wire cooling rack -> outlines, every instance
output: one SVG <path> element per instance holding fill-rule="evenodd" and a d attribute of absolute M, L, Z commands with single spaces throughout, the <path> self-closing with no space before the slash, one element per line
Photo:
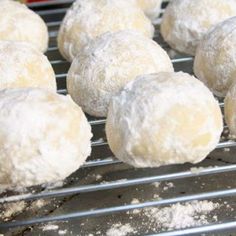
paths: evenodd
<path fill-rule="evenodd" d="M 0 233 L 7 235 L 58 235 L 58 231 L 42 231 L 43 224 L 57 224 L 66 235 L 104 235 L 111 225 L 117 223 L 130 223 L 138 228 L 132 235 L 188 235 L 213 234 L 232 235 L 236 226 L 235 215 L 236 185 L 236 165 L 234 161 L 236 142 L 223 137 L 215 151 L 211 153 L 207 159 L 195 166 L 189 164 L 181 165 L 175 165 L 151 169 L 135 169 L 122 163 L 114 158 L 107 144 L 104 132 L 105 119 L 99 119 L 88 117 L 94 135 L 92 143 L 92 155 L 80 169 L 65 181 L 64 185 L 50 190 L 41 187 L 30 189 L 25 194 L 12 193 L 3 193 L 0 198 L 1 209 L 7 204 L 23 202 L 25 207 L 7 220 L 0 222 Z M 209 224 L 177 230 L 156 229 L 148 226 L 148 220 L 143 220 L 143 215 L 129 216 L 131 210 L 157 206 L 169 206 L 175 203 L 189 202 L 195 200 L 209 200 L 219 202 L 225 206 L 216 212 L 218 221 L 209 220 Z M 50 34 L 50 44 L 47 55 L 56 73 L 58 93 L 66 94 L 66 74 L 69 68 L 70 64 L 63 59 L 59 53 L 56 42 L 57 32 L 64 14 L 73 1 L 69 0 L 53 0 L 47 2 L 35 3 L 28 5 L 34 10 L 46 21 Z M 176 71 L 183 71 L 192 73 L 192 57 L 178 54 L 170 49 L 161 39 L 158 24 L 156 28 L 155 40 L 165 48 L 171 57 Z M 30 206 L 39 200 L 43 200 L 45 204 L 40 205 L 36 210 Z M 169 189 L 161 188 L 171 182 L 175 186 Z M 159 193 L 161 198 L 153 200 L 153 194 Z M 158 181 L 162 187 L 154 187 Z M 197 167 L 198 171 L 192 171 L 192 167 Z M 135 199 L 140 199 L 133 204 L 131 202 Z M 163 2 L 163 11 L 167 3 Z M 227 137 L 227 126 L 224 133 Z M 220 103 L 222 109 L 224 104 Z"/>

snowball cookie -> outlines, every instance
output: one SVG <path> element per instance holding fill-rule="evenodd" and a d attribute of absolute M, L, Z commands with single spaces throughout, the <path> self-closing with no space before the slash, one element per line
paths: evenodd
<path fill-rule="evenodd" d="M 80 105 L 84 111 L 91 115 L 101 117 L 105 117 L 107 114 L 108 107 L 111 97 L 121 90 L 128 82 L 132 80 L 138 75 L 158 72 L 163 71 L 173 71 L 173 66 L 167 54 L 156 42 L 133 31 L 120 31 L 115 33 L 106 33 L 92 42 L 80 52 L 72 64 L 67 77 L 67 88 L 74 101 Z"/>
<path fill-rule="evenodd" d="M 137 0 L 137 2 L 141 8 L 144 12 L 147 17 L 153 22 L 155 23 L 155 22 L 158 18 L 160 14 L 162 0 Z"/>
<path fill-rule="evenodd" d="M 56 81 L 54 72 L 51 65 L 46 56 L 43 55 L 43 53 L 27 43 L 22 42 L 0 41 L 0 89 L 7 88 L 35 87 L 45 88 L 56 92 Z"/>
<path fill-rule="evenodd" d="M 127 85 L 121 93 L 113 98 L 110 103 L 106 127 L 106 132 L 109 145 L 116 157 L 125 162 L 136 167 L 156 167 L 162 165 L 182 163 L 188 162 L 195 163 L 199 162 L 205 158 L 216 146 L 219 140 L 223 128 L 222 115 L 218 103 L 214 98 L 211 92 L 200 81 L 189 75 L 181 72 L 177 73 L 162 72 L 162 73 L 141 76 Z"/>
<path fill-rule="evenodd" d="M 212 91 L 216 95 L 220 97 L 224 97 L 230 87 L 236 80 L 236 57 L 235 59 L 236 51 L 236 17 L 233 17 L 219 24 L 211 29 L 204 39 L 200 44 L 196 52 L 196 56 L 194 62 L 194 71 L 197 77 L 207 85 Z"/>
<path fill-rule="evenodd" d="M 173 48 L 181 52 L 193 55 L 195 55 L 196 48 L 199 43 L 210 27 L 232 16 L 236 15 L 236 0 L 175 0 L 168 5 L 164 14 L 163 19 L 161 25 L 161 33 L 165 41 Z"/>
<path fill-rule="evenodd" d="M 14 1 L 8 0 L 0 0 L 1 7 L 0 14 L 0 40 L 19 41 L 27 42 L 32 44 L 38 49 L 43 52 L 47 50 L 48 44 L 48 39 L 49 39 L 47 27 L 43 20 L 38 15 L 28 8 L 23 4 Z"/>
<path fill-rule="evenodd" d="M 73 102 L 69 96 L 64 96 L 41 89 L 28 89 L 13 89 L 0 91 L 0 184 L 0 188 L 24 187 L 62 180 L 79 168 L 90 153 L 91 147 L 90 148 L 91 128 L 82 110 Z"/>
<path fill-rule="evenodd" d="M 236 82 L 229 90 L 225 98 L 224 103 L 224 111 L 225 119 L 230 131 L 231 135 L 235 136 L 236 138 Z"/>
<path fill-rule="evenodd" d="M 113 32 L 126 29 L 131 29 L 136 30 L 148 37 L 152 38 L 154 33 L 154 28 L 149 19 L 145 16 L 143 12 L 133 1 L 121 0 L 77 0 L 72 6 L 70 10 L 67 13 L 60 28 L 58 38 L 58 46 L 61 53 L 68 61 L 72 61 L 82 47 L 87 44 L 90 40 L 106 32 Z"/>

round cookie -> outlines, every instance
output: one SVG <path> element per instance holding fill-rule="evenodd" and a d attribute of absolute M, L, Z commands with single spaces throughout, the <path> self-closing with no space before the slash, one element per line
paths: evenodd
<path fill-rule="evenodd" d="M 220 138 L 223 127 L 222 117 L 219 105 L 212 94 L 204 84 L 188 74 L 180 72 L 176 73 L 162 72 L 157 74 L 143 75 L 126 85 L 123 91 L 112 99 L 110 105 L 106 125 L 106 133 L 109 145 L 116 157 L 125 162 L 136 167 L 156 167 L 169 164 L 178 164 L 187 162 L 196 163 L 204 159 L 216 146 Z"/>
<path fill-rule="evenodd" d="M 67 76 L 67 88 L 74 101 L 80 105 L 84 111 L 93 116 L 105 117 L 107 114 L 108 107 L 111 97 L 117 93 L 130 81 L 139 75 L 164 71 L 173 71 L 173 66 L 167 54 L 156 42 L 133 31 L 121 31 L 114 33 L 107 33 L 97 38 L 85 47 L 77 56 L 73 62 Z"/>
<path fill-rule="evenodd" d="M 164 39 L 170 46 L 178 51 L 192 55 L 195 55 L 196 48 L 199 43 L 210 27 L 215 25 L 226 19 L 236 15 L 236 0 L 175 0 L 168 5 L 163 16 L 161 27 L 161 33 Z"/>
<path fill-rule="evenodd" d="M 236 54 L 236 17 L 233 17 L 217 25 L 210 30 L 198 47 L 196 52 L 196 56 L 194 62 L 194 72 L 199 79 L 207 85 L 212 92 L 216 95 L 220 97 L 224 97 L 232 84 L 236 82 L 236 66 L 235 68 L 236 60 L 235 56 Z"/>
<path fill-rule="evenodd" d="M 230 131 L 230 133 L 235 139 L 236 135 L 236 83 L 233 85 L 232 85 L 230 89 L 229 89 L 224 101 L 224 112 L 226 124 L 227 124 Z"/>
<path fill-rule="evenodd" d="M 27 43 L 22 42 L 0 41 L 0 89 L 9 88 L 35 87 L 49 89 L 56 92 L 56 81 L 54 72 L 52 67 L 46 56 L 43 55 L 43 53 Z"/>
<path fill-rule="evenodd" d="M 91 128 L 82 110 L 73 102 L 69 96 L 64 96 L 41 89 L 31 89 L 12 89 L 0 91 L 0 185 L 0 189 L 19 187 L 25 187 L 62 180 L 68 176 L 80 167 L 90 153 L 91 147 L 90 143 L 91 133 Z"/>
<path fill-rule="evenodd" d="M 31 10 L 26 7 L 26 5 L 19 3 L 15 1 L 7 0 L 1 0 L 0 23 L 0 41 L 6 40 L 9 41 L 21 41 L 30 43 L 36 47 L 39 50 L 43 52 L 47 51 L 49 37 L 47 27 L 41 17 Z"/>
<path fill-rule="evenodd" d="M 161 8 L 161 6 L 162 0 L 137 0 L 137 2 L 141 8 L 144 12 L 147 17 L 154 23 L 158 18 L 160 14 Z"/>
<path fill-rule="evenodd" d="M 154 28 L 149 19 L 145 16 L 143 12 L 133 1 L 121 0 L 77 0 L 68 11 L 60 27 L 58 38 L 58 46 L 61 53 L 68 61 L 72 61 L 82 47 L 86 45 L 90 40 L 107 32 L 115 32 L 121 30 L 130 29 L 138 31 L 148 37 L 152 38 L 154 33 Z"/>

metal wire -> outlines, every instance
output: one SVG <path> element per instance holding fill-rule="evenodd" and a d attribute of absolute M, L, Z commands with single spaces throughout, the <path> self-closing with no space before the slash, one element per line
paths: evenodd
<path fill-rule="evenodd" d="M 43 198 L 55 197 L 59 197 L 71 195 L 81 193 L 85 193 L 106 190 L 120 188 L 138 185 L 143 184 L 148 184 L 156 182 L 167 181 L 179 179 L 188 178 L 196 176 L 201 176 L 210 175 L 228 172 L 236 170 L 236 165 L 225 165 L 227 166 L 205 168 L 201 170 L 197 173 L 191 171 L 187 171 L 174 173 L 162 175 L 153 176 L 140 178 L 124 180 L 117 180 L 113 182 L 82 186 L 70 188 L 65 188 L 57 190 L 47 191 L 49 192 L 43 192 L 36 194 L 27 194 L 2 198 L 0 199 L 0 203 L 9 202 L 19 201 L 23 200 L 26 201 L 38 199 Z"/>
<path fill-rule="evenodd" d="M 225 223 L 224 223 L 208 225 L 191 228 L 180 230 L 171 231 L 163 233 L 154 234 L 150 234 L 146 236 L 182 236 L 187 235 L 187 236 L 195 234 L 199 235 L 203 233 L 204 236 L 206 232 L 207 233 L 210 233 L 215 232 L 219 233 L 219 231 L 236 228 L 236 221 L 231 222 Z"/>
<path fill-rule="evenodd" d="M 36 12 L 41 16 L 49 15 L 62 13 L 66 13 L 67 9 L 68 8 L 62 8 L 58 9 L 54 9 L 48 10 L 42 10 Z"/>
<path fill-rule="evenodd" d="M 86 211 L 82 211 L 66 214 L 55 216 L 50 216 L 32 219 L 30 220 L 12 222 L 0 224 L 0 229 L 8 228 L 13 227 L 25 226 L 55 221 L 62 221 L 71 219 L 75 218 L 96 217 L 103 215 L 113 214 L 115 213 L 132 210 L 137 209 L 150 207 L 154 207 L 179 203 L 192 201 L 197 200 L 201 200 L 227 197 L 228 196 L 236 196 L 236 189 L 225 189 L 220 191 L 215 191 L 184 196 L 171 198 L 169 199 L 164 199 L 156 201 L 150 201 L 142 203 L 125 205 L 99 209 L 94 209 Z"/>
<path fill-rule="evenodd" d="M 50 1 L 39 2 L 33 3 L 28 4 L 28 7 L 32 8 L 36 7 L 40 7 L 53 6 L 64 4 L 70 4 L 74 2 L 74 0 L 52 0 Z"/>
<path fill-rule="evenodd" d="M 236 164 L 229 164 L 224 166 L 206 167 L 208 168 L 200 169 L 196 174 L 189 170 L 190 171 L 185 171 L 145 177 L 139 177 L 131 179 L 117 181 L 97 184 L 63 188 L 55 190 L 41 192 L 34 194 L 26 194 L 1 198 L 0 199 L 0 204 L 21 201 L 30 201 L 38 199 L 42 199 L 56 197 L 63 197 L 80 193 L 84 193 L 101 191 L 122 188 L 144 184 L 148 184 L 156 182 L 166 181 L 189 178 L 196 176 L 203 176 L 228 173 L 229 172 L 236 171 Z M 106 208 L 83 211 L 77 211 L 72 213 L 55 216 L 50 216 L 38 218 L 33 218 L 29 220 L 21 221 L 16 221 L 5 223 L 0 223 L 0 229 L 6 229 L 19 226 L 30 226 L 36 224 L 55 221 L 61 221 L 75 218 L 94 217 L 101 215 L 107 215 L 130 210 L 154 206 L 159 206 L 173 204 L 179 202 L 183 202 L 195 200 L 212 199 L 220 197 L 236 196 L 236 189 L 223 189 L 223 190 L 200 193 L 190 195 L 173 197 L 174 198 L 164 199 L 156 201 L 150 201 L 137 204 L 130 204 Z M 180 230 L 171 231 L 152 235 L 166 236 L 179 235 L 187 235 L 204 233 L 236 228 L 236 222 L 224 222 L 219 224 L 208 225 Z M 29 4 L 31 8 L 36 9 L 38 14 L 44 17 L 65 13 L 68 8 L 64 8 L 45 10 L 37 10 L 38 7 L 53 6 L 57 7 L 63 4 L 71 4 L 74 0 L 51 0 L 53 1 Z M 95 168 L 100 166 L 120 164 L 120 161 L 112 157 L 108 157 L 99 159 L 87 161 L 81 168 Z M 236 147 L 236 142 L 232 140 L 218 143 L 217 149 L 232 147 Z M 57 56 L 50 61 L 53 66 L 58 66 L 69 63 Z M 194 59 L 191 57 L 184 57 L 171 60 L 173 64 L 176 64 L 186 62 L 190 62 Z M 89 120 L 91 126 L 104 125 L 106 121 L 105 119 Z M 92 146 L 95 147 L 107 145 L 106 140 L 98 140 L 92 142 Z M 46 22 L 49 29 L 52 27 L 59 27 L 61 20 Z M 59 55 L 57 46 L 52 46 L 48 49 L 48 53 L 54 53 Z M 67 75 L 66 72 L 55 75 L 57 80 L 65 79 Z M 53 38 L 57 36 L 57 30 L 50 31 L 50 37 Z M 58 93 L 66 94 L 67 90 L 65 88 L 58 90 Z M 220 107 L 224 107 L 224 103 L 220 103 Z"/>

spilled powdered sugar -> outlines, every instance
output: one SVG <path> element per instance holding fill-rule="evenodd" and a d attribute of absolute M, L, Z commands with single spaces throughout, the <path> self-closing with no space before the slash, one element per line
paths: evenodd
<path fill-rule="evenodd" d="M 203 167 L 194 167 L 190 168 L 190 171 L 194 174 L 198 174 L 202 172 L 205 168 Z"/>
<path fill-rule="evenodd" d="M 169 189 L 174 187 L 174 184 L 171 182 L 166 183 L 166 186 L 163 187 L 164 192 L 165 191 L 169 190 Z"/>
<path fill-rule="evenodd" d="M 67 230 L 59 230 L 58 233 L 60 235 L 66 235 L 67 234 Z"/>
<path fill-rule="evenodd" d="M 47 189 L 45 191 L 57 188 L 63 187 L 64 183 L 64 180 L 60 180 L 58 181 L 47 183 L 41 185 Z"/>
<path fill-rule="evenodd" d="M 106 236 L 125 236 L 130 233 L 135 234 L 137 231 L 129 224 L 128 223 L 123 225 L 120 223 L 119 223 L 112 225 L 112 227 L 106 232 Z"/>
<path fill-rule="evenodd" d="M 155 182 L 151 184 L 157 188 L 160 186 L 160 182 Z"/>
<path fill-rule="evenodd" d="M 141 209 L 135 209 L 127 213 L 132 220 L 134 216 L 138 214 L 144 216 L 145 218 L 139 222 L 139 224 L 135 227 L 127 223 L 123 224 L 119 222 L 113 225 L 107 230 L 106 235 L 109 236 L 117 236 L 136 235 L 135 233 L 139 232 L 142 227 L 144 226 L 156 231 L 161 231 L 166 230 L 168 231 L 193 227 L 209 224 L 210 222 L 207 220 L 211 219 L 211 221 L 216 222 L 218 219 L 217 215 L 213 215 L 213 211 L 220 208 L 222 206 L 218 203 L 214 203 L 210 201 L 205 200 L 203 201 L 195 201 L 183 203 L 177 203 L 169 206 L 163 207 L 152 207 Z M 134 198 L 131 202 L 131 204 L 137 204 L 141 202 Z"/>
<path fill-rule="evenodd" d="M 37 200 L 33 202 L 32 201 L 31 208 L 37 210 L 35 209 L 39 209 L 46 205 L 48 203 L 44 200 L 42 199 L 38 199 L 40 200 Z"/>
<path fill-rule="evenodd" d="M 219 166 L 210 166 L 206 167 L 194 167 L 190 168 L 191 173 L 198 175 L 199 174 L 204 171 L 204 170 L 217 168 Z"/>
<path fill-rule="evenodd" d="M 42 227 L 41 226 L 42 231 L 54 231 L 59 229 L 59 226 L 57 225 L 51 224 L 47 224 L 49 225 L 46 225 Z"/>
<path fill-rule="evenodd" d="M 159 207 L 147 208 L 143 210 L 144 215 L 147 217 L 153 226 L 159 229 L 173 230 L 176 229 L 183 229 L 189 227 L 204 225 L 209 223 L 207 218 L 210 213 L 221 206 L 217 203 L 214 203 L 210 201 L 193 201 L 188 203 L 180 204 L 181 203 L 174 204 L 168 207 L 160 208 Z M 217 220 L 217 216 L 212 219 Z"/>
<path fill-rule="evenodd" d="M 28 210 L 32 210 L 34 211 L 40 209 L 46 205 L 47 204 L 46 200 L 41 199 L 33 201 L 31 204 L 26 204 L 28 203 L 24 201 L 20 201 L 8 203 L 3 203 L 0 212 L 0 219 L 4 220 L 2 221 L 7 221 L 11 219 L 13 217 L 19 214 L 22 214 L 23 211 Z"/>
<path fill-rule="evenodd" d="M 26 203 L 24 201 L 20 201 L 18 202 L 12 203 L 8 203 L 4 204 L 3 209 L 0 213 L 0 218 L 4 219 L 5 220 L 6 220 L 17 214 L 22 212 L 26 207 Z"/>
<path fill-rule="evenodd" d="M 57 233 L 57 235 L 68 235 L 68 230 L 66 229 L 61 229 L 60 230 L 59 225 L 49 223 L 47 224 L 40 227 L 40 228 L 43 232 L 50 231 L 56 231 Z M 70 233 L 71 235 L 71 232 Z"/>

